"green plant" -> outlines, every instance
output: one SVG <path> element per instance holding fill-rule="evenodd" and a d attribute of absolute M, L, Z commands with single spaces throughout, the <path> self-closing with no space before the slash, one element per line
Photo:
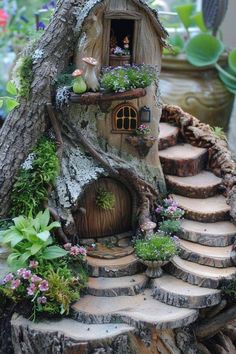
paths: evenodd
<path fill-rule="evenodd" d="M 166 219 L 177 220 L 184 216 L 184 211 L 180 208 L 179 208 L 177 203 L 171 198 L 165 198 L 160 205 L 158 205 L 155 211 L 158 216 L 160 215 L 163 219 Z"/>
<path fill-rule="evenodd" d="M 214 127 L 212 128 L 211 129 L 211 130 L 213 134 L 216 138 L 221 139 L 226 141 L 227 139 L 226 135 L 222 128 L 220 127 Z"/>
<path fill-rule="evenodd" d="M 88 277 L 83 265 L 80 263 L 80 267 L 76 267 L 76 275 L 74 275 L 73 270 L 75 268 L 73 264 L 74 256 L 67 255 L 66 257 L 50 261 L 40 260 L 39 262 L 31 261 L 26 268 L 20 268 L 14 273 L 7 274 L 2 281 L 0 287 L 0 294 L 3 299 L 10 299 L 14 304 L 19 305 L 19 310 L 25 315 L 29 316 L 34 321 L 41 315 L 47 315 L 51 316 L 66 315 L 69 313 L 71 303 L 80 298 L 80 292 L 86 285 Z M 73 266 L 70 268 L 69 263 Z"/>
<path fill-rule="evenodd" d="M 99 189 L 96 196 L 96 205 L 100 208 L 106 210 L 110 210 L 114 208 L 115 202 L 116 201 L 115 198 L 114 194 L 112 192 L 104 190 L 105 189 Z"/>
<path fill-rule="evenodd" d="M 25 56 L 27 57 L 23 57 L 20 59 L 20 63 L 17 69 L 18 81 L 19 79 L 18 92 L 19 96 L 24 98 L 28 98 L 30 93 L 30 89 L 33 78 L 33 70 L 32 72 L 33 64 L 33 60 L 31 56 Z"/>
<path fill-rule="evenodd" d="M 187 31 L 187 41 L 186 45 L 183 36 L 179 34 L 175 33 L 170 37 L 169 44 L 173 46 L 172 50 L 166 49 L 163 53 L 170 54 L 178 54 L 185 51 L 187 61 L 188 60 L 193 66 L 199 67 L 203 67 L 211 65 L 215 67 L 218 72 L 219 77 L 226 87 L 231 93 L 236 94 L 236 48 L 229 52 L 225 50 L 225 47 L 221 40 L 215 36 L 225 14 L 226 7 L 222 0 L 222 5 L 211 4 L 205 4 L 208 6 L 203 6 L 204 16 L 202 12 L 194 12 L 195 8 L 192 4 L 181 5 L 176 8 L 177 13 Z M 226 59 L 228 55 L 228 65 L 224 68 L 221 67 L 218 62 L 222 54 L 224 54 Z M 189 26 L 194 25 L 200 29 L 200 33 L 193 36 L 189 34 Z M 221 5 L 223 6 L 224 10 L 221 14 Z M 209 32 L 212 30 L 214 35 Z M 211 18 L 208 22 L 209 16 L 211 16 Z M 206 28 L 205 21 L 208 25 Z"/>
<path fill-rule="evenodd" d="M 134 246 L 137 257 L 143 259 L 141 260 L 154 261 L 165 261 L 171 259 L 174 255 L 178 254 L 178 248 L 177 244 L 174 239 L 171 238 L 167 236 L 163 236 L 159 234 L 154 234 L 149 238 L 151 239 L 143 240 L 138 240 L 135 242 L 135 246 Z"/>
<path fill-rule="evenodd" d="M 236 276 L 235 276 L 231 279 L 224 279 L 221 281 L 221 285 L 220 287 L 224 294 L 228 295 L 229 296 L 233 299 L 235 300 L 236 298 Z"/>
<path fill-rule="evenodd" d="M 9 112 L 18 106 L 19 106 L 19 102 L 13 97 L 17 95 L 17 90 L 13 82 L 9 81 L 7 84 L 6 89 L 9 94 L 13 96 L 12 97 L 8 96 L 0 97 L 0 108 L 5 108 L 7 113 Z"/>
<path fill-rule="evenodd" d="M 180 231 L 181 227 L 181 223 L 179 219 L 175 220 L 171 220 L 171 219 L 169 220 L 165 220 L 160 222 L 158 226 L 158 230 L 164 233 L 164 234 L 171 235 L 175 235 Z"/>
<path fill-rule="evenodd" d="M 53 185 L 59 173 L 59 161 L 56 152 L 56 146 L 54 142 L 44 137 L 40 139 L 38 144 L 20 168 L 16 181 L 13 186 L 13 190 L 11 196 L 11 215 L 15 216 L 20 214 L 27 215 L 31 212 L 35 216 L 41 208 L 44 201 L 47 200 L 48 194 L 48 189 L 50 185 Z"/>
<path fill-rule="evenodd" d="M 110 67 L 103 69 L 103 73 L 101 77 L 101 86 L 104 90 L 116 92 L 123 92 L 131 89 L 140 88 L 144 88 L 152 84 L 152 82 L 156 80 L 157 74 L 156 68 L 152 66 L 148 65 L 136 65 L 130 66 L 128 65 L 124 67 Z"/>
<path fill-rule="evenodd" d="M 29 259 L 46 259 L 48 260 L 62 257 L 67 255 L 67 251 L 57 245 L 53 245 L 54 242 L 50 232 L 53 229 L 60 226 L 60 223 L 54 222 L 49 224 L 50 219 L 49 210 L 47 209 L 43 212 L 39 212 L 35 218 L 31 217 L 20 216 L 13 219 L 14 225 L 10 226 L 9 229 L 0 232 L 0 243 L 9 247 L 11 252 L 7 260 L 9 265 L 14 269 L 25 267 Z"/>
<path fill-rule="evenodd" d="M 143 124 L 142 124 L 136 129 L 135 133 L 137 136 L 141 136 L 144 137 L 150 135 L 151 131 L 151 130 L 147 125 Z"/>

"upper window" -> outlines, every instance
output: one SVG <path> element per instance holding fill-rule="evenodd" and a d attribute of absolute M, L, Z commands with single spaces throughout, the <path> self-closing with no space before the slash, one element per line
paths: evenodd
<path fill-rule="evenodd" d="M 128 103 L 124 103 L 119 105 L 114 109 L 113 114 L 113 132 L 118 132 L 129 133 L 136 130 L 138 126 L 138 112 L 136 108 L 132 105 Z"/>

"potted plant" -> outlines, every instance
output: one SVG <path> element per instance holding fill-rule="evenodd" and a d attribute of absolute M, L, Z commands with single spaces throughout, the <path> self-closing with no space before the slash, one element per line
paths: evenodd
<path fill-rule="evenodd" d="M 145 264 L 147 266 L 146 275 L 151 278 L 157 278 L 162 276 L 163 272 L 161 267 L 167 264 L 174 256 L 178 254 L 178 249 L 177 238 L 173 238 L 166 236 L 161 235 L 163 234 L 154 233 L 149 239 L 141 240 L 137 240 L 134 247 L 136 255 L 141 263 Z"/>
<path fill-rule="evenodd" d="M 165 50 L 164 52 L 160 84 L 162 92 L 162 97 L 164 102 L 178 105 L 184 110 L 199 118 L 200 120 L 213 126 L 218 126 L 227 129 L 233 106 L 234 98 L 234 94 L 236 91 L 236 70 L 235 59 L 236 55 L 235 50 L 231 52 L 229 56 L 223 44 L 215 35 L 226 11 L 227 0 L 220 1 L 218 5 L 210 0 L 206 6 L 203 0 L 203 12 L 194 12 L 194 5 L 191 4 L 178 6 L 176 11 L 186 31 L 172 28 L 169 41 L 172 46 L 173 50 Z M 213 17 L 212 13 L 217 13 L 217 16 Z M 211 29 L 214 34 L 209 34 Z M 194 24 L 194 32 L 190 32 L 193 28 Z M 228 62 L 228 68 L 224 69 Z"/>
<path fill-rule="evenodd" d="M 151 132 L 150 128 L 146 125 L 145 124 L 141 124 L 136 130 L 134 135 L 128 136 L 126 139 L 127 142 L 136 148 L 140 156 L 141 157 L 145 157 L 148 153 L 150 149 L 158 138 L 154 137 L 150 134 Z"/>

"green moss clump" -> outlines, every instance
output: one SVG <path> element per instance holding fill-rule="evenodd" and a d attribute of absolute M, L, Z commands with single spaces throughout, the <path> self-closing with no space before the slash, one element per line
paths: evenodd
<path fill-rule="evenodd" d="M 27 98 L 29 97 L 31 84 L 33 79 L 33 70 L 32 72 L 33 64 L 33 60 L 31 56 L 26 56 L 28 57 L 24 57 L 21 59 L 21 63 L 17 71 L 18 76 L 19 80 L 19 92 L 18 92 L 20 97 Z"/>
<path fill-rule="evenodd" d="M 34 217 L 42 208 L 42 203 L 48 199 L 48 190 L 49 186 L 54 184 L 59 172 L 59 161 L 56 152 L 56 144 L 44 137 L 43 137 L 22 166 L 19 171 L 11 196 L 11 216 L 24 215 L 28 216 L 31 211 Z"/>
<path fill-rule="evenodd" d="M 113 209 L 113 208 L 115 204 L 115 197 L 113 193 L 105 190 L 103 189 L 99 189 L 96 196 L 96 205 L 100 208 L 105 210 L 109 210 Z"/>

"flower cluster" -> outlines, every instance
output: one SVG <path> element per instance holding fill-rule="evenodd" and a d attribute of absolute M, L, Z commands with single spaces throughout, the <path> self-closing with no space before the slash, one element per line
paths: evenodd
<path fill-rule="evenodd" d="M 136 135 L 141 136 L 147 136 L 151 133 L 151 129 L 146 125 L 145 124 L 141 124 L 136 130 Z"/>
<path fill-rule="evenodd" d="M 102 73 L 101 82 L 101 86 L 104 90 L 108 91 L 119 92 L 124 92 L 131 89 L 140 88 L 144 88 L 152 84 L 153 81 L 156 80 L 157 74 L 157 70 L 155 67 L 148 65 L 124 65 L 126 66 L 109 67 L 103 68 Z"/>
<path fill-rule="evenodd" d="M 1 284 L 5 289 L 9 293 L 7 294 L 11 293 L 12 297 L 25 296 L 31 299 L 32 303 L 36 306 L 40 304 L 47 304 L 47 298 L 45 294 L 49 289 L 49 285 L 47 280 L 39 276 L 35 273 L 38 267 L 38 261 L 30 261 L 29 268 L 21 268 L 16 271 L 16 273 L 8 273 L 3 279 Z"/>
<path fill-rule="evenodd" d="M 165 198 L 162 204 L 163 205 L 158 205 L 155 211 L 157 212 L 155 213 L 166 219 L 177 220 L 179 220 L 184 215 L 184 211 L 180 208 L 179 208 L 177 203 L 172 199 L 171 198 L 167 198 L 166 200 Z"/>
<path fill-rule="evenodd" d="M 7 25 L 8 17 L 9 17 L 5 10 L 4 9 L 0 9 L 0 27 L 1 27 L 5 28 Z"/>
<path fill-rule="evenodd" d="M 34 153 L 30 153 L 26 159 L 21 165 L 21 168 L 25 170 L 32 170 L 33 168 L 33 162 L 36 158 L 36 154 Z"/>
<path fill-rule="evenodd" d="M 87 253 L 86 249 L 83 247 L 78 245 L 74 245 L 74 247 L 71 243 L 68 243 L 64 244 L 64 249 L 69 252 L 69 254 L 70 256 L 79 258 L 81 260 L 85 260 Z"/>
<path fill-rule="evenodd" d="M 119 56 L 130 55 L 130 53 L 129 49 L 124 48 L 123 50 L 121 47 L 117 46 L 113 49 L 112 50 L 112 54 Z"/>

